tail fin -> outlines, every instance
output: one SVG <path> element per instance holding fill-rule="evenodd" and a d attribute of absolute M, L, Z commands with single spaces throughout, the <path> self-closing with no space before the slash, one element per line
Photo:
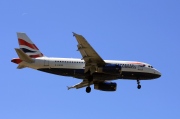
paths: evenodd
<path fill-rule="evenodd" d="M 25 33 L 17 33 L 18 40 L 20 49 L 26 54 L 30 57 L 32 58 L 43 57 L 44 56 L 36 46 Z"/>

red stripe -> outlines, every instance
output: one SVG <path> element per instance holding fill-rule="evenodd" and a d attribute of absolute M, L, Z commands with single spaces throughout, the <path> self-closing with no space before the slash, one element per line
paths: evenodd
<path fill-rule="evenodd" d="M 39 50 L 36 46 L 37 45 L 33 44 L 36 49 Z"/>
<path fill-rule="evenodd" d="M 24 45 L 29 47 L 33 49 L 39 50 L 36 46 L 35 44 L 31 44 L 22 39 L 18 38 L 19 45 Z"/>
<path fill-rule="evenodd" d="M 144 63 L 136 62 L 130 62 L 130 64 L 142 64 Z"/>

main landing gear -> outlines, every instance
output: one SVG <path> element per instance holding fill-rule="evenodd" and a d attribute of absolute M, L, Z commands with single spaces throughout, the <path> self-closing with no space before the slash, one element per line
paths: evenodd
<path fill-rule="evenodd" d="M 137 81 L 138 86 L 137 84 L 137 88 L 140 89 L 141 89 L 141 87 L 139 79 Z"/>
<path fill-rule="evenodd" d="M 86 92 L 89 93 L 91 92 L 91 89 L 90 84 L 93 80 L 93 76 L 91 75 L 86 78 L 88 78 L 88 82 L 89 84 L 87 88 L 86 86 Z"/>
<path fill-rule="evenodd" d="M 86 88 L 86 92 L 89 93 L 91 92 L 91 87 L 89 86 L 87 87 Z"/>

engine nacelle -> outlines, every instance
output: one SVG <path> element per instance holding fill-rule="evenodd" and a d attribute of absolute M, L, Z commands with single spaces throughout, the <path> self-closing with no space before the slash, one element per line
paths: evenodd
<path fill-rule="evenodd" d="M 98 67 L 97 71 L 100 72 L 108 73 L 112 74 L 116 74 L 120 72 L 121 70 L 121 66 L 120 65 L 112 64 L 106 64 L 106 65 L 102 67 Z"/>
<path fill-rule="evenodd" d="M 94 84 L 94 89 L 105 91 L 116 91 L 117 84 L 113 82 L 102 82 L 104 83 L 100 83 Z"/>

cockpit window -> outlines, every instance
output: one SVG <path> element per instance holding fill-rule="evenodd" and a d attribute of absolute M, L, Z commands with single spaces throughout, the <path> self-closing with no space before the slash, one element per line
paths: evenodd
<path fill-rule="evenodd" d="M 149 68 L 153 68 L 153 66 L 148 65 Z"/>

